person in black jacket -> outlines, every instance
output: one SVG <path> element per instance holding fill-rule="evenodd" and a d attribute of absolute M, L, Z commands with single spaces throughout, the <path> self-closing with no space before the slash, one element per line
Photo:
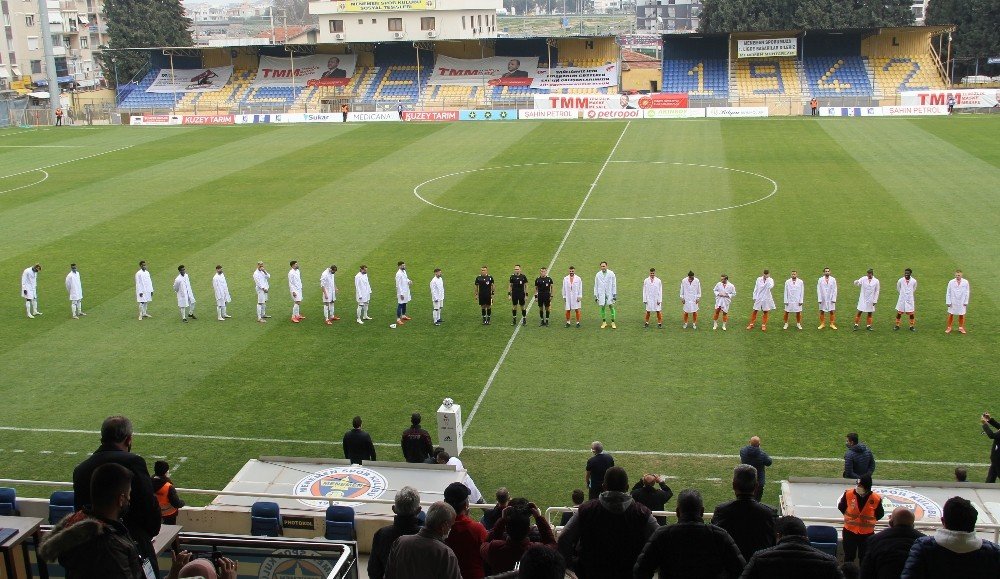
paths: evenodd
<path fill-rule="evenodd" d="M 678 522 L 672 525 L 659 527 L 648 540 L 633 569 L 633 578 L 638 579 L 650 579 L 658 568 L 660 577 L 682 577 L 690 579 L 706 578 L 738 578 L 745 567 L 745 561 L 733 539 L 722 528 L 703 522 L 704 508 L 701 495 L 696 489 L 686 489 L 679 494 L 676 510 Z"/>
<path fill-rule="evenodd" d="M 760 447 L 761 440 L 758 436 L 754 436 L 749 439 L 749 444 L 740 449 L 739 453 L 741 462 L 754 467 L 757 471 L 758 481 L 758 485 L 757 489 L 754 493 L 755 500 L 760 501 L 764 491 L 766 479 L 765 475 L 766 467 L 772 466 L 772 460 L 767 453 L 763 451 Z"/>
<path fill-rule="evenodd" d="M 856 479 L 865 475 L 872 476 L 876 466 L 873 454 L 866 444 L 859 442 L 859 435 L 853 432 L 846 435 L 846 451 L 844 457 L 844 467 L 843 478 Z"/>
<path fill-rule="evenodd" d="M 757 486 L 758 476 L 753 466 L 742 464 L 734 468 L 732 485 L 736 498 L 732 501 L 721 504 L 715 508 L 712 523 L 726 530 L 736 543 L 745 560 L 748 560 L 757 552 L 775 545 L 775 523 L 778 514 L 772 507 L 755 501 L 754 492 Z"/>
<path fill-rule="evenodd" d="M 345 457 L 353 464 L 362 465 L 364 460 L 377 460 L 374 446 L 370 435 L 362 429 L 362 420 L 360 416 L 354 416 L 352 423 L 353 429 L 346 432 L 343 438 L 343 448 Z"/>
<path fill-rule="evenodd" d="M 632 498 L 637 502 L 646 506 L 651 511 L 664 511 L 666 503 L 672 498 L 673 494 L 672 490 L 665 483 L 665 475 L 646 474 L 639 480 L 633 488 L 631 494 Z M 656 520 L 661 526 L 667 523 L 665 516 L 655 516 Z M 654 487 L 658 483 L 659 488 Z"/>
<path fill-rule="evenodd" d="M 368 566 L 368 575 L 370 579 L 383 579 L 393 543 L 401 536 L 416 534 L 421 527 L 418 517 L 421 510 L 419 493 L 414 487 L 405 486 L 396 493 L 392 509 L 395 514 L 392 525 L 385 526 L 376 531 L 372 541 L 372 546 Z"/>
<path fill-rule="evenodd" d="M 77 511 L 92 506 L 90 484 L 94 472 L 99 466 L 109 463 L 119 464 L 132 472 L 130 506 L 122 517 L 122 521 L 134 541 L 141 555 L 149 560 L 155 572 L 159 573 L 156 554 L 151 541 L 159 533 L 161 522 L 160 508 L 153 491 L 152 482 L 146 463 L 142 457 L 131 452 L 133 437 L 133 427 L 131 421 L 123 416 L 111 416 L 104 421 L 101 428 L 101 445 L 93 454 L 74 469 L 73 476 L 74 504 Z"/>
<path fill-rule="evenodd" d="M 834 557 L 820 551 L 809 544 L 805 525 L 801 519 L 793 516 L 780 517 L 775 526 L 777 537 L 776 546 L 757 552 L 748 563 L 742 575 L 742 579 L 799 579 L 805 577 L 812 579 L 841 579 L 843 576 Z"/>
<path fill-rule="evenodd" d="M 1000 431 L 994 431 L 989 428 L 990 424 L 995 428 L 1000 429 L 1000 423 L 993 419 L 988 412 L 984 412 L 981 418 L 982 426 L 984 433 L 992 440 L 990 459 L 991 462 L 986 481 L 988 483 L 995 483 L 1000 473 Z"/>
<path fill-rule="evenodd" d="M 866 555 L 861 564 L 861 574 L 867 579 L 899 579 L 913 543 L 924 534 L 914 529 L 914 514 L 905 507 L 897 507 L 890 515 L 889 524 L 890 528 L 882 530 L 874 535 L 868 540 Z"/>
<path fill-rule="evenodd" d="M 506 487 L 501 487 L 495 492 L 496 502 L 494 508 L 484 512 L 480 522 L 489 532 L 496 523 L 502 516 L 504 510 L 508 505 L 511 499 L 510 493 Z"/>
<path fill-rule="evenodd" d="M 401 448 L 406 462 L 413 463 L 421 463 L 431 456 L 433 449 L 433 445 L 431 439 L 430 434 L 420 426 L 421 422 L 421 416 L 418 412 L 411 415 L 411 427 L 403 432 L 401 439 Z"/>

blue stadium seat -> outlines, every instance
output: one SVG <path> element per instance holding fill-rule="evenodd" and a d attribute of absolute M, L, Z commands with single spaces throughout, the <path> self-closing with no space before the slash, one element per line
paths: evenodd
<path fill-rule="evenodd" d="M 330 505 L 327 509 L 326 513 L 325 528 L 325 538 L 328 540 L 355 541 L 355 513 L 353 508 L 344 506 Z"/>
<path fill-rule="evenodd" d="M 282 529 L 279 505 L 274 502 L 254 502 L 251 507 L 251 525 L 250 534 L 253 536 L 270 536 L 274 537 L 282 535 Z"/>
<path fill-rule="evenodd" d="M 662 88 L 663 92 L 685 93 L 695 96 L 708 96 L 727 97 L 729 93 L 729 85 L 728 62 L 723 59 L 665 59 L 663 63 L 663 73 Z"/>
<path fill-rule="evenodd" d="M 51 494 L 49 501 L 49 513 L 48 520 L 50 525 L 55 525 L 66 516 L 75 512 L 74 501 L 74 493 L 71 491 L 56 491 Z"/>
<path fill-rule="evenodd" d="M 811 546 L 823 552 L 831 555 L 837 557 L 838 539 L 838 533 L 836 528 L 831 526 L 817 525 L 809 525 L 807 528 L 807 535 Z"/>
<path fill-rule="evenodd" d="M 838 57 L 806 57 L 804 62 L 806 78 L 808 86 L 806 90 L 810 95 L 820 97 L 851 96 L 871 96 L 873 92 L 872 83 L 863 59 L 858 56 L 842 56 Z"/>
<path fill-rule="evenodd" d="M 15 489 L 7 487 L 2 487 L 0 490 L 0 516 L 18 516 L 19 514 L 16 501 L 16 493 Z"/>

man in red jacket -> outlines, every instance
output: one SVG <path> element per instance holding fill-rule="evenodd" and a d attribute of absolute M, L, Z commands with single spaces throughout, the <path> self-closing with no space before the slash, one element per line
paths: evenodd
<path fill-rule="evenodd" d="M 527 503 L 528 511 L 519 506 L 509 506 L 504 509 L 501 517 L 489 533 L 488 540 L 480 548 L 482 557 L 489 567 L 492 573 L 511 571 L 527 550 L 537 545 L 543 545 L 554 549 L 558 546 L 551 526 L 534 503 Z M 529 538 L 530 526 L 532 516 L 537 526 L 540 540 L 535 542 Z"/>
<path fill-rule="evenodd" d="M 480 554 L 480 546 L 486 541 L 487 532 L 484 526 L 480 523 L 471 519 L 468 515 L 470 490 L 463 483 L 453 482 L 444 490 L 444 501 L 454 508 L 457 516 L 445 543 L 451 548 L 457 557 L 463 579 L 481 579 L 485 577 L 485 571 L 482 558 Z"/>

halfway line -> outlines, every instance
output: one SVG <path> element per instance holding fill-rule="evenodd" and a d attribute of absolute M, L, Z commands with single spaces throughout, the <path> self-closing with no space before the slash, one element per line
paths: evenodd
<path fill-rule="evenodd" d="M 631 121 L 628 121 L 593 182 L 570 223 L 548 267 L 550 271 L 561 253 L 581 214 L 594 190 L 629 128 Z M 467 432 L 475 415 L 488 392 L 523 325 L 517 324 L 498 361 L 488 378 L 481 392 L 465 422 L 463 429 Z M 531 309 L 535 301 L 534 296 L 529 302 L 526 308 L 525 313 Z"/>

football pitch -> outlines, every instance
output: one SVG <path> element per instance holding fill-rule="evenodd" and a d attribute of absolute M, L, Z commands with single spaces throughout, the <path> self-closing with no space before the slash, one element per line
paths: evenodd
<path fill-rule="evenodd" d="M 997 255 L 1000 220 L 1000 118 L 807 119 L 409 124 L 226 127 L 9 129 L 0 132 L 0 317 L 0 477 L 68 481 L 73 467 L 99 443 L 96 431 L 105 416 L 125 413 L 137 428 L 134 450 L 147 457 L 167 457 L 180 487 L 222 488 L 248 459 L 266 455 L 342 458 L 340 439 L 358 413 L 377 444 L 379 459 L 400 460 L 399 435 L 417 410 L 434 433 L 434 412 L 445 396 L 462 405 L 467 428 L 462 460 L 488 499 L 500 484 L 544 506 L 568 504 L 571 489 L 582 488 L 590 441 L 600 440 L 633 480 L 645 472 L 668 474 L 672 489 L 700 488 L 709 507 L 731 495 L 729 480 L 736 452 L 754 434 L 774 459 L 764 500 L 775 503 L 780 479 L 790 476 L 840 476 L 845 433 L 856 430 L 876 454 L 878 479 L 949 480 L 954 466 L 970 465 L 970 480 L 983 480 L 990 450 L 977 416 L 997 407 L 998 301 L 988 282 Z M 547 266 L 558 287 L 571 264 L 584 280 L 583 327 L 563 328 L 563 301 L 555 294 L 551 327 L 540 327 L 534 306 L 524 327 L 510 326 L 507 280 L 515 263 L 533 280 Z M 959 267 L 973 286 L 967 335 L 945 335 L 945 286 Z M 766 332 L 745 330 L 754 280 L 766 267 L 774 274 L 777 307 Z M 602 259 L 618 277 L 618 328 L 601 330 L 592 281 Z M 870 266 L 883 284 L 873 331 L 852 332 L 858 280 Z M 917 332 L 893 332 L 896 281 L 909 266 L 917 280 Z M 793 268 L 805 279 L 804 331 L 780 329 L 781 287 Z M 839 279 L 838 331 L 817 330 L 816 281 L 825 266 Z M 699 275 L 704 291 L 698 330 L 681 330 L 678 285 L 689 269 Z M 664 285 L 664 329 L 643 329 L 642 282 L 654 266 Z M 737 287 L 728 332 L 711 330 L 711 289 L 724 272 Z M 394 277 L 398 260 L 405 260 L 413 283 L 412 321 L 394 330 Z M 171 286 L 179 264 L 186 264 L 198 303 L 198 320 L 182 325 Z M 472 283 L 483 264 L 499 282 L 492 325 L 482 326 Z M 252 272 L 260 259 L 273 274 L 269 324 L 256 324 Z M 133 278 L 140 259 L 148 261 L 156 292 L 148 320 L 138 321 Z M 39 261 L 40 318 L 27 320 L 19 293 L 20 272 Z M 292 324 L 285 275 L 293 258 L 303 267 L 305 322 Z M 319 276 L 332 263 L 338 267 L 337 324 L 323 325 Z M 366 263 L 373 288 L 370 323 L 355 324 L 353 275 Z M 63 280 L 72 261 L 81 269 L 87 318 L 73 321 Z M 211 281 L 216 264 L 224 265 L 233 299 L 226 322 L 215 321 Z M 442 326 L 433 326 L 428 285 L 435 267 L 443 268 L 446 292 Z M 19 487 L 19 495 L 47 496 L 52 489 Z"/>

